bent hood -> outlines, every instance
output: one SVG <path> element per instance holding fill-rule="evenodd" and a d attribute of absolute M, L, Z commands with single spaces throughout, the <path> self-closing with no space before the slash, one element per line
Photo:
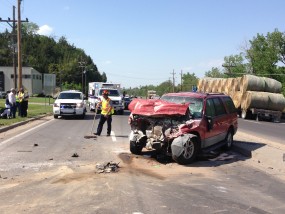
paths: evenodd
<path fill-rule="evenodd" d="M 149 99 L 148 100 L 142 99 L 135 99 L 129 104 L 128 109 L 132 112 L 130 113 L 135 114 L 147 116 L 155 116 L 153 117 L 166 116 L 185 115 L 188 109 L 189 103 L 183 104 L 179 104 L 168 102 L 163 100 L 159 100 Z"/>

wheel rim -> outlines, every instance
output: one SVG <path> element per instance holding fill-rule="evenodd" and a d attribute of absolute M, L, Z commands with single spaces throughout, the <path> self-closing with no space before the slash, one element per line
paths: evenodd
<path fill-rule="evenodd" d="M 188 159 L 192 157 L 194 152 L 194 144 L 189 140 L 185 143 L 184 147 L 184 151 L 183 155 L 185 159 Z"/>

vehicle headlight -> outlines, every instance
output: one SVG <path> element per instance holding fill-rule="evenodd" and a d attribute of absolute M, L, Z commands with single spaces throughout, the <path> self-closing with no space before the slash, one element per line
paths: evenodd
<path fill-rule="evenodd" d="M 82 103 L 77 103 L 76 107 L 78 108 L 82 108 L 84 104 Z"/>

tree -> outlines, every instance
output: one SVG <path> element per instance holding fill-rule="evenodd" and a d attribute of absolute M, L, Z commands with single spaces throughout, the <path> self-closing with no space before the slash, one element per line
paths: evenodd
<path fill-rule="evenodd" d="M 239 55 L 232 55 L 225 57 L 224 58 L 224 65 L 223 63 L 224 70 L 224 74 L 228 75 L 229 76 L 236 77 L 241 76 L 246 73 L 247 73 L 246 64 L 244 64 L 244 60 L 241 52 Z"/>
<path fill-rule="evenodd" d="M 205 76 L 207 77 L 218 78 L 224 78 L 225 76 L 225 75 L 220 69 L 216 67 L 211 67 L 213 68 L 209 71 L 205 72 Z"/>
<path fill-rule="evenodd" d="M 195 74 L 195 73 L 190 74 L 188 71 L 186 74 L 183 74 L 182 79 L 182 85 L 181 90 L 184 91 L 192 91 L 192 86 L 197 86 L 198 79 Z"/>

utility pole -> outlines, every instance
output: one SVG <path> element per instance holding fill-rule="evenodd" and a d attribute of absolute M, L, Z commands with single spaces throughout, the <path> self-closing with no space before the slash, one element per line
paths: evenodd
<path fill-rule="evenodd" d="M 82 71 L 82 92 L 84 95 L 84 71 L 86 66 L 86 62 L 84 61 L 83 60 L 81 55 L 81 61 L 77 63 L 79 63 L 79 69 L 80 67 L 82 69 L 81 73 Z"/>
<path fill-rule="evenodd" d="M 18 49 L 18 84 L 19 90 L 22 86 L 22 58 L 21 54 L 22 56 L 21 47 L 21 7 L 20 9 L 21 4 L 21 0 L 18 0 L 18 12 L 17 29 Z"/>
<path fill-rule="evenodd" d="M 174 68 L 172 73 L 169 74 L 172 74 L 173 78 L 173 92 L 175 92 L 175 79 L 174 75 L 177 73 L 174 72 Z"/>
<path fill-rule="evenodd" d="M 4 19 L 0 18 L 0 22 L 7 22 L 12 28 L 12 40 L 13 60 L 14 80 L 14 87 L 16 90 L 17 86 L 17 77 L 16 66 L 17 68 L 16 61 L 16 43 L 18 40 L 18 75 L 19 85 L 18 83 L 19 88 L 22 87 L 22 73 L 21 54 L 22 56 L 21 49 L 21 22 L 28 22 L 28 21 L 27 17 L 26 20 L 21 20 L 20 9 L 20 1 L 22 0 L 18 0 L 18 20 L 16 20 L 15 15 L 15 6 L 13 6 L 13 17 L 12 21 L 9 17 L 7 20 L 2 20 Z M 17 41 L 16 38 L 16 21 L 17 23 Z M 12 25 L 9 23 L 12 22 Z M 19 58 L 20 55 L 20 60 Z"/>

